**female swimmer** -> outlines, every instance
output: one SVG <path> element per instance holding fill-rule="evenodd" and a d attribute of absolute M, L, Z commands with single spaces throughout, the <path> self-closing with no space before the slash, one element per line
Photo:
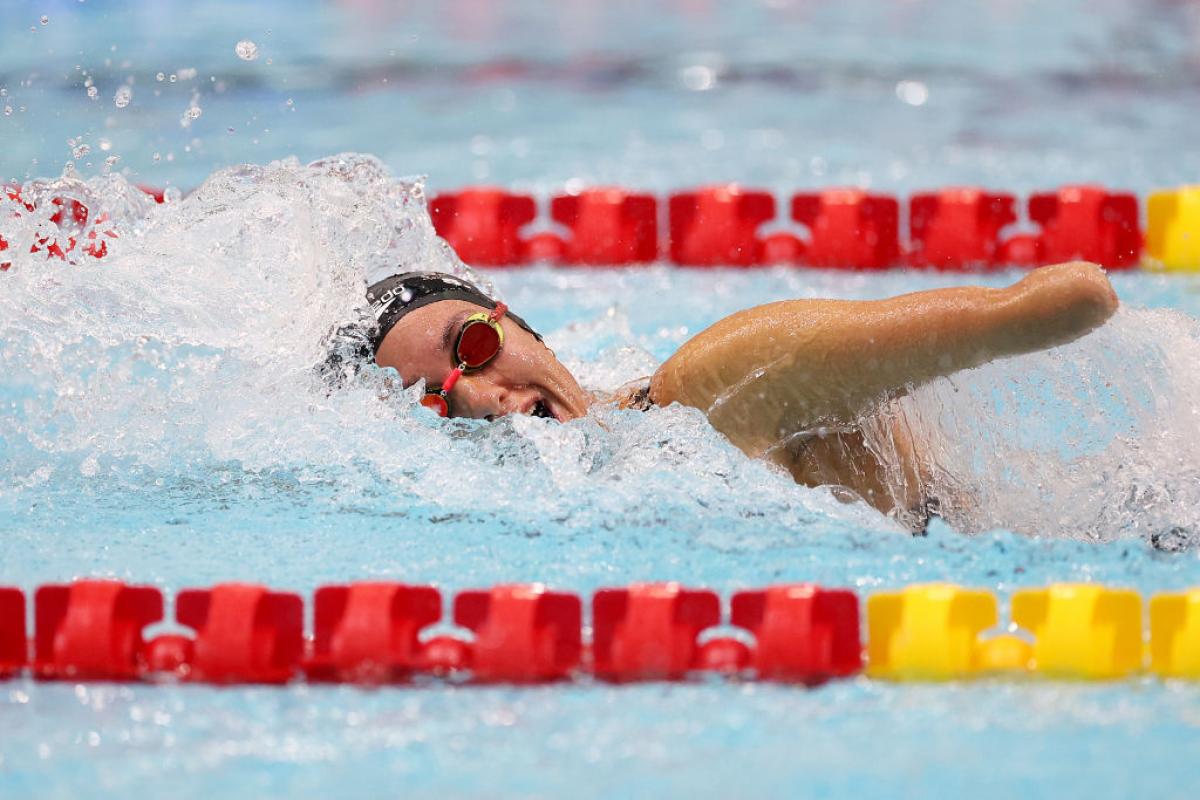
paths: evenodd
<path fill-rule="evenodd" d="M 928 290 L 876 301 L 788 300 L 751 308 L 726 317 L 689 340 L 648 379 L 608 400 L 633 408 L 679 403 L 703 410 L 711 424 L 750 457 L 767 459 L 787 470 L 800 484 L 843 486 L 916 531 L 922 530 L 937 502 L 926 494 L 919 443 L 897 424 L 886 457 L 868 445 L 859 421 L 877 404 L 928 381 L 999 358 L 1050 348 L 1074 340 L 1099 326 L 1115 312 L 1118 300 L 1103 271 L 1093 264 L 1078 262 L 1042 267 L 1007 288 L 962 287 Z M 446 274 L 404 273 L 373 284 L 367 294 L 377 325 L 371 340 L 377 365 L 395 368 L 408 385 L 424 379 L 426 405 L 443 415 L 490 419 L 507 414 L 532 414 L 564 421 L 583 416 L 597 399 L 583 389 L 526 322 L 467 282 Z"/>

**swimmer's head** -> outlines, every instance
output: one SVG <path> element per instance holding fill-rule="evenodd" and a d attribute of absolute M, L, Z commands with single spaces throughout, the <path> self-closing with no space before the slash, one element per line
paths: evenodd
<path fill-rule="evenodd" d="M 440 387 L 456 364 L 454 348 L 465 323 L 482 309 L 492 312 L 498 303 L 473 285 L 452 275 L 436 273 L 403 273 L 371 285 L 366 296 L 377 325 L 372 344 L 378 366 L 395 368 L 408 386 L 423 378 L 427 387 Z M 447 396 L 450 416 L 492 418 L 512 413 L 535 414 L 564 421 L 584 415 L 591 399 L 528 324 L 510 311 L 498 317 L 504 340 L 498 352 L 482 368 L 461 374 Z"/>

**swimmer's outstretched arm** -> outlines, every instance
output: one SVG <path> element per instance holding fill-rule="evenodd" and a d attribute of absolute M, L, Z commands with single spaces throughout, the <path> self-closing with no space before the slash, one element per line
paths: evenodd
<path fill-rule="evenodd" d="M 1007 288 L 959 287 L 924 291 L 876 301 L 799 300 L 774 303 L 735 313 L 698 334 L 658 369 L 651 382 L 651 398 L 658 404 L 677 402 L 705 410 L 713 424 L 746 452 L 758 455 L 791 432 L 829 420 L 851 420 L 884 395 L 1001 357 L 1044 349 L 1073 340 L 1102 324 L 1116 309 L 1118 300 L 1103 271 L 1093 264 L 1077 262 L 1040 268 Z"/>

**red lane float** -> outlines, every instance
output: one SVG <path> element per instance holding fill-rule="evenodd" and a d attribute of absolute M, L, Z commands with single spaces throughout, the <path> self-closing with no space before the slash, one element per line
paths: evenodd
<path fill-rule="evenodd" d="M 668 205 L 669 213 L 670 259 L 677 264 L 687 266 L 753 266 L 763 263 L 764 246 L 758 235 L 758 228 L 775 217 L 776 205 L 774 197 L 766 191 L 747 191 L 735 184 L 702 188 L 691 192 L 677 193 L 670 196 Z"/>
<path fill-rule="evenodd" d="M 731 624 L 751 631 L 756 641 L 751 662 L 759 679 L 815 683 L 856 674 L 862 671 L 862 650 L 858 598 L 852 591 L 824 589 L 810 584 L 772 586 L 764 590 L 737 592 L 731 600 Z"/>
<path fill-rule="evenodd" d="M 536 218 L 536 204 L 531 196 L 511 194 L 504 190 L 495 188 L 471 188 L 456 193 L 436 195 L 430 203 L 430 214 L 436 232 L 449 243 L 463 260 L 471 265 L 490 266 L 507 266 L 525 263 L 529 256 L 526 242 L 521 239 L 521 229 Z"/>
<path fill-rule="evenodd" d="M 576 195 L 556 196 L 550 202 L 551 219 L 567 228 L 571 235 L 561 244 L 560 261 L 566 264 L 589 265 L 617 265 L 654 262 L 659 256 L 657 212 L 657 200 L 652 195 L 630 193 L 618 188 L 597 188 L 583 191 Z"/>
<path fill-rule="evenodd" d="M 26 612 L 24 595 L 19 589 L 8 587 L 0 587 L 0 679 L 11 677 L 25 667 L 28 659 L 28 648 L 25 617 Z"/>
<path fill-rule="evenodd" d="M 848 269 L 880 269 L 893 266 L 900 261 L 900 249 L 898 235 L 899 203 L 895 198 L 852 189 L 835 189 L 814 193 L 795 194 L 791 203 L 791 218 L 807 227 L 811 233 L 811 241 L 801 255 L 804 264 L 816 267 Z"/>
<path fill-rule="evenodd" d="M 1033 264 L 1059 262 L 1080 259 L 1096 262 L 1109 269 L 1125 269 L 1138 266 L 1142 245 L 1138 200 L 1133 194 L 1112 192 L 1098 186 L 1065 186 L 1053 193 L 1037 193 L 1028 198 L 1028 218 L 1041 227 Z"/>
<path fill-rule="evenodd" d="M 298 594 L 270 591 L 265 587 L 251 584 L 227 583 L 204 590 L 183 590 L 176 597 L 176 620 L 196 631 L 185 678 L 214 683 L 285 683 L 293 677 L 299 668 L 304 649 L 303 626 L 303 601 Z"/>
<path fill-rule="evenodd" d="M 82 580 L 69 585 L 48 585 L 40 587 L 35 594 L 35 612 L 36 630 L 33 670 L 36 677 L 45 680 L 131 680 L 143 677 L 146 671 L 142 630 L 163 618 L 163 598 L 158 589 L 148 586 L 130 586 L 113 580 Z"/>
<path fill-rule="evenodd" d="M 598 678 L 615 681 L 640 680 L 680 680 L 690 671 L 701 668 L 701 649 L 697 639 L 701 631 L 719 624 L 722 618 L 719 597 L 713 591 L 686 589 L 675 583 L 634 584 L 629 588 L 600 590 L 593 595 L 593 670 Z"/>
<path fill-rule="evenodd" d="M 949 188 L 936 193 L 918 193 L 911 197 L 909 207 L 909 239 L 908 262 L 910 266 L 960 271 L 1000 266 L 1003 262 L 1001 230 L 1016 221 L 1015 200 L 1012 194 L 992 193 L 976 188 Z"/>
<path fill-rule="evenodd" d="M 425 666 L 419 635 L 422 629 L 438 621 L 442 614 L 441 596 L 434 587 L 378 582 L 363 582 L 354 584 L 320 587 L 314 595 L 314 627 L 313 654 L 305 663 L 305 674 L 312 680 L 378 683 L 402 679 Z"/>
<path fill-rule="evenodd" d="M 470 668 L 473 676 L 477 681 L 522 683 L 552 681 L 566 678 L 579 667 L 582 655 L 582 603 L 577 595 L 549 591 L 540 584 L 500 585 L 491 589 L 461 592 L 454 599 L 454 622 L 475 632 L 475 641 L 470 649 Z"/>

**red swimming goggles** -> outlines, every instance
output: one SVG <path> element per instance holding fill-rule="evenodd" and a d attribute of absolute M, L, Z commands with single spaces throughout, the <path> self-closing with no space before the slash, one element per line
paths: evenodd
<path fill-rule="evenodd" d="M 504 335 L 500 321 L 507 311 L 507 305 L 498 302 L 490 313 L 476 313 L 467 318 L 459 332 L 452 353 L 452 369 L 439 388 L 428 388 L 420 403 L 442 417 L 449 416 L 449 393 L 463 374 L 481 369 L 498 355 L 503 345 Z"/>

